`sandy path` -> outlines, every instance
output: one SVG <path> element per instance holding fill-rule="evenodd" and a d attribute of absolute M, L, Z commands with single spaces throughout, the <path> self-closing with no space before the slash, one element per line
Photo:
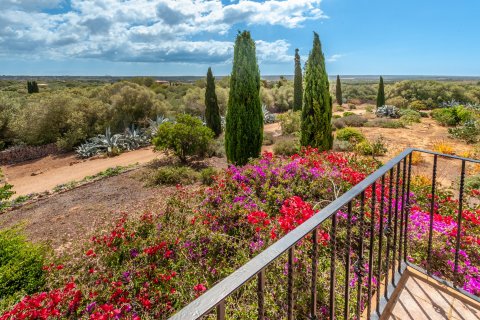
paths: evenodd
<path fill-rule="evenodd" d="M 26 195 L 32 193 L 37 193 L 53 189 L 56 185 L 67 183 L 74 180 L 80 180 L 87 176 L 96 174 L 111 167 L 120 166 L 125 166 L 137 163 L 142 164 L 146 163 L 156 158 L 161 157 L 161 153 L 154 153 L 152 148 L 150 147 L 124 153 L 112 158 L 105 158 L 89 160 L 80 160 L 76 158 L 74 154 L 70 154 L 59 156 L 51 156 L 14 165 L 2 167 L 2 169 L 8 182 L 13 185 L 16 192 L 15 196 Z"/>

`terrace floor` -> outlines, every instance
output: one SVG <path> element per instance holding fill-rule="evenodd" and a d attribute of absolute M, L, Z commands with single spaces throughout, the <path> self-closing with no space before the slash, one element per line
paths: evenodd
<path fill-rule="evenodd" d="M 458 292 L 428 276 L 410 268 L 406 269 L 394 293 L 394 297 L 388 303 L 385 310 L 382 315 L 381 319 L 397 320 L 416 319 L 414 320 L 425 319 L 433 320 L 442 319 L 467 320 L 480 319 L 480 303 Z"/>

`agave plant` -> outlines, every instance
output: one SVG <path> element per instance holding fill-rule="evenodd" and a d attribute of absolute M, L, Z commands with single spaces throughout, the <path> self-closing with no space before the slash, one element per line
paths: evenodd
<path fill-rule="evenodd" d="M 269 111 L 268 110 L 266 106 L 267 105 L 262 105 L 262 111 L 264 118 L 264 123 L 267 124 L 274 123 L 276 120 L 276 118 L 274 114 Z"/>
<path fill-rule="evenodd" d="M 157 115 L 156 119 L 154 120 L 148 119 L 149 124 L 149 128 L 147 130 L 148 134 L 150 134 L 150 136 L 154 136 L 157 133 L 159 125 L 160 125 L 163 123 L 171 121 L 171 120 L 163 115 Z"/>
<path fill-rule="evenodd" d="M 77 154 L 80 158 L 88 158 L 93 156 L 97 154 L 98 150 L 95 144 L 87 141 L 87 142 L 77 147 L 75 150 Z"/>
<path fill-rule="evenodd" d="M 143 133 L 142 131 L 138 129 L 137 130 L 133 124 L 131 128 L 127 128 L 124 134 L 119 141 L 121 148 L 127 150 L 132 150 L 149 145 L 150 143 L 150 138 L 145 130 Z"/>
<path fill-rule="evenodd" d="M 384 105 L 382 106 L 377 108 L 376 112 L 376 116 L 379 117 L 396 118 L 400 118 L 400 116 L 401 116 L 398 108 L 392 105 Z"/>

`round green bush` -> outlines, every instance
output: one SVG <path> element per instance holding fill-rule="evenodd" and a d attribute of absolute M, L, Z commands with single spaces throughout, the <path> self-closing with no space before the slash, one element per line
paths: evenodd
<path fill-rule="evenodd" d="M 195 183 L 199 178 L 199 174 L 193 169 L 189 167 L 185 166 L 165 166 L 167 167 L 162 167 L 155 171 L 153 175 L 151 180 L 150 185 L 175 185 L 180 184 L 185 185 Z"/>
<path fill-rule="evenodd" d="M 353 144 L 357 144 L 365 140 L 365 136 L 358 130 L 354 128 L 348 127 L 341 129 L 336 132 L 336 137 L 338 140 L 347 141 Z"/>
<path fill-rule="evenodd" d="M 294 140 L 283 140 L 275 144 L 274 149 L 274 153 L 278 155 L 290 156 L 299 152 L 300 148 L 298 141 Z"/>
<path fill-rule="evenodd" d="M 5 307 L 4 303 L 14 302 L 26 294 L 31 294 L 36 292 L 42 288 L 44 284 L 44 273 L 42 269 L 45 259 L 45 249 L 38 245 L 29 243 L 19 228 L 0 230 L 0 302 L 0 308 Z"/>

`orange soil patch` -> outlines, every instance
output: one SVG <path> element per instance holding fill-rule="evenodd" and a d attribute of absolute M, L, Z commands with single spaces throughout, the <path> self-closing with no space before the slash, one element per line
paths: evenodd
<path fill-rule="evenodd" d="M 15 196 L 27 195 L 33 193 L 38 193 L 53 189 L 56 185 L 67 183 L 74 180 L 82 180 L 84 177 L 96 174 L 111 167 L 120 166 L 126 166 L 137 163 L 142 164 L 163 156 L 159 153 L 152 152 L 154 148 L 150 147 L 124 153 L 118 156 L 110 158 L 96 158 L 89 160 L 80 160 L 73 154 L 69 154 L 57 156 L 50 156 L 40 159 L 2 167 L 7 182 L 13 185 L 16 192 Z"/>

